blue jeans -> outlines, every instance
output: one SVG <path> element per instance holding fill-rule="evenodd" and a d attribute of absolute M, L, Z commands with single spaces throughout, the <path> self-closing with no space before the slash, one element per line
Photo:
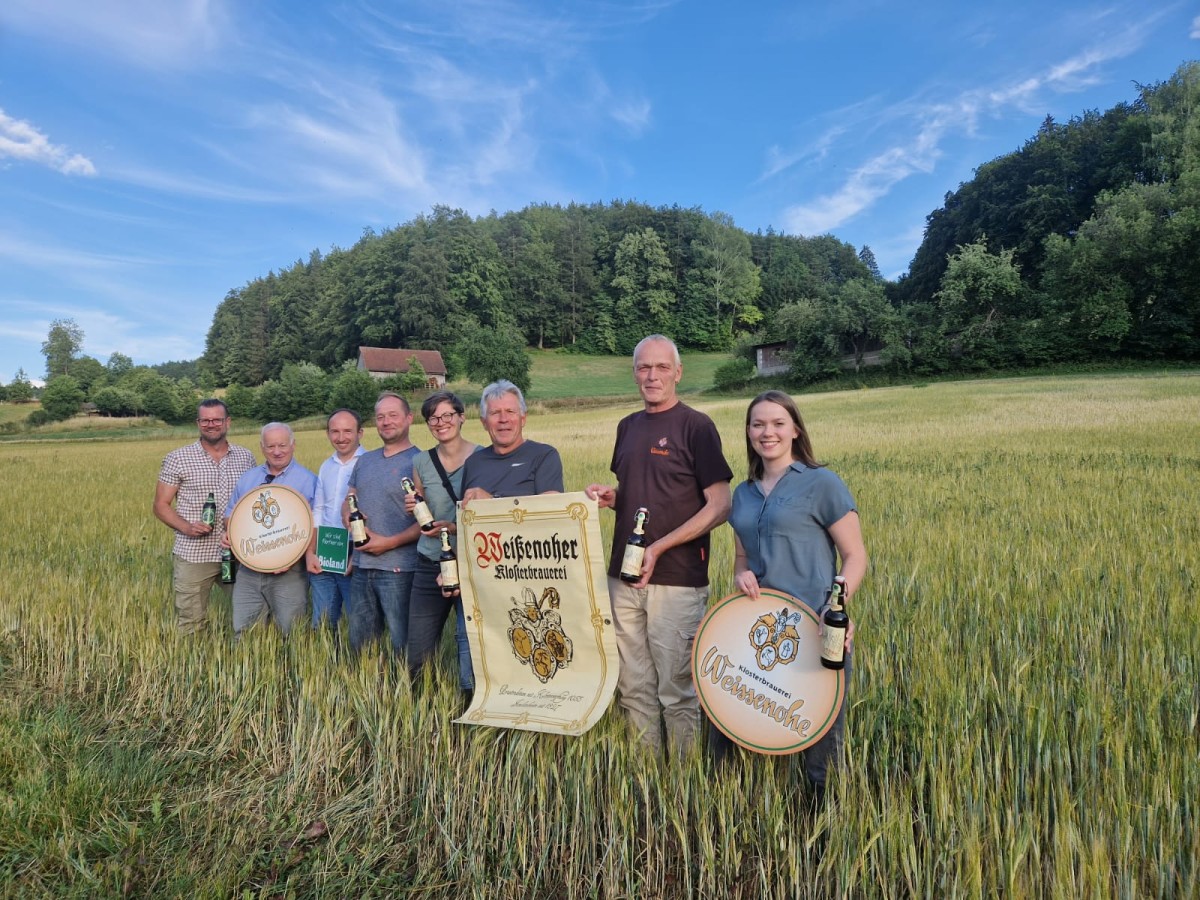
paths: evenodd
<path fill-rule="evenodd" d="M 312 605 L 312 626 L 317 629 L 323 617 L 329 627 L 336 630 L 343 609 L 348 617 L 351 606 L 351 576 L 327 572 L 309 575 Z"/>
<path fill-rule="evenodd" d="M 474 690 L 474 677 L 461 596 L 452 600 L 443 596 L 436 580 L 439 573 L 438 563 L 420 556 L 412 586 L 407 651 L 410 671 L 414 677 L 436 652 L 451 608 L 456 611 L 456 633 L 460 687 L 464 690 Z"/>
<path fill-rule="evenodd" d="M 386 623 L 393 651 L 398 657 L 404 653 L 408 638 L 408 623 L 410 596 L 414 572 L 394 572 L 389 570 L 354 568 L 351 577 L 351 606 L 348 613 L 350 645 L 353 651 L 358 652 L 368 643 L 381 637 Z"/>

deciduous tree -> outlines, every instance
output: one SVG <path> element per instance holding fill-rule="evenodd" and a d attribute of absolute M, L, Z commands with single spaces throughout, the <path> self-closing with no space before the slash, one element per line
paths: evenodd
<path fill-rule="evenodd" d="M 614 323 L 619 353 L 631 352 L 638 341 L 647 334 L 673 331 L 672 309 L 676 298 L 676 281 L 662 240 L 652 228 L 646 228 L 641 231 L 627 233 L 618 244 L 615 257 L 615 274 L 611 283 L 615 294 Z"/>
<path fill-rule="evenodd" d="M 8 397 L 10 403 L 27 403 L 33 399 L 33 387 L 23 368 L 19 367 L 8 387 Z"/>
<path fill-rule="evenodd" d="M 486 383 L 501 379 L 511 381 L 527 393 L 531 385 L 529 356 L 525 351 L 524 337 L 515 324 L 503 319 L 495 329 L 486 329 L 471 317 L 459 322 L 459 330 L 462 336 L 458 346 L 469 377 L 476 382 Z"/>
<path fill-rule="evenodd" d="M 379 382 L 368 373 L 352 368 L 347 368 L 338 374 L 333 383 L 329 400 L 329 409 L 345 408 L 354 410 L 364 419 L 370 419 L 373 414 L 373 408 L 380 392 Z"/>
<path fill-rule="evenodd" d="M 41 397 L 42 410 L 55 421 L 68 419 L 77 414 L 84 399 L 84 394 L 77 381 L 68 375 L 58 375 L 48 381 Z"/>
<path fill-rule="evenodd" d="M 134 368 L 134 363 L 130 357 L 120 352 L 114 352 L 110 356 L 106 366 L 108 376 L 111 383 L 115 383 Z"/>
<path fill-rule="evenodd" d="M 48 381 L 56 376 L 69 374 L 71 364 L 79 354 L 84 338 L 84 331 L 72 318 L 54 319 L 50 326 L 47 338 L 41 345 L 41 351 L 46 359 L 46 377 Z"/>
<path fill-rule="evenodd" d="M 76 380 L 86 396 L 90 396 L 93 390 L 103 386 L 107 380 L 107 371 L 104 365 L 94 358 L 88 355 L 84 355 L 73 360 L 69 367 L 68 373 Z"/>

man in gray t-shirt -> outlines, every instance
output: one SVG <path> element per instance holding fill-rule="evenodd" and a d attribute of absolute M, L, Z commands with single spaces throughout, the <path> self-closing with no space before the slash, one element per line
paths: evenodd
<path fill-rule="evenodd" d="M 395 654 L 401 654 L 407 644 L 409 597 L 417 562 L 417 541 L 421 533 L 416 520 L 405 511 L 401 479 L 412 475 L 413 460 L 420 451 L 408 438 L 413 415 L 407 401 L 397 394 L 386 392 L 380 396 L 375 408 L 376 427 L 384 446 L 360 456 L 350 479 L 348 493 L 353 494 L 365 519 L 368 541 L 353 552 L 349 630 L 351 647 L 356 653 L 367 643 L 382 636 L 385 622 Z"/>
<path fill-rule="evenodd" d="M 482 423 L 492 441 L 490 446 L 482 448 L 467 458 L 463 468 L 463 501 L 564 492 L 562 463 L 558 451 L 551 446 L 526 439 L 523 434 L 527 410 L 522 391 L 512 382 L 501 380 L 488 385 L 482 393 L 480 406 Z"/>

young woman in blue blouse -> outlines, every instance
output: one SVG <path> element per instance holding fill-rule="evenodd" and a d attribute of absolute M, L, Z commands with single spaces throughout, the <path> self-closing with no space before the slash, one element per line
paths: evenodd
<path fill-rule="evenodd" d="M 846 579 L 847 598 L 852 599 L 866 573 L 867 559 L 858 514 L 852 496 L 840 478 L 815 460 L 811 442 L 797 406 L 787 393 L 767 390 L 749 404 L 746 420 L 746 442 L 750 475 L 734 492 L 729 521 L 735 532 L 734 582 L 738 590 L 757 600 L 762 587 L 786 592 L 821 614 L 834 576 L 840 574 Z M 805 769 L 818 799 L 823 796 L 828 767 L 841 752 L 847 701 L 843 703 L 836 722 L 824 737 L 805 751 Z M 731 744 L 712 728 L 714 754 L 723 757 Z M 846 640 L 847 659 L 846 676 L 850 677 L 854 605 L 850 606 L 852 619 Z"/>

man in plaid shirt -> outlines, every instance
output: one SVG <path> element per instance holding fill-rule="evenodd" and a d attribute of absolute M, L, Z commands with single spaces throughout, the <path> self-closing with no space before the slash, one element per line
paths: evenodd
<path fill-rule="evenodd" d="M 153 506 L 154 515 L 175 533 L 173 552 L 173 582 L 178 626 L 181 633 L 194 633 L 206 626 L 209 594 L 213 585 L 219 584 L 223 523 L 222 514 L 240 476 L 256 464 L 251 451 L 226 441 L 230 420 L 226 405 L 220 399 L 206 399 L 198 407 L 199 441 L 170 452 L 164 460 L 157 484 Z M 209 493 L 213 494 L 218 512 L 215 526 L 203 524 L 202 509 Z M 227 597 L 230 590 L 222 585 Z"/>

